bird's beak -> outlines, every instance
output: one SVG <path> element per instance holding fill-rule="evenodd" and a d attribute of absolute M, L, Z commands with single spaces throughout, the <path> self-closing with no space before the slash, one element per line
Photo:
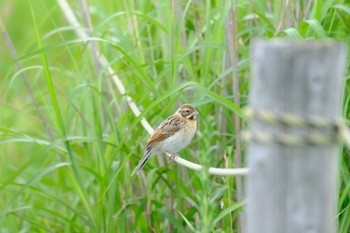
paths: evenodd
<path fill-rule="evenodd" d="M 199 112 L 195 111 L 195 114 L 198 115 L 199 115 Z"/>

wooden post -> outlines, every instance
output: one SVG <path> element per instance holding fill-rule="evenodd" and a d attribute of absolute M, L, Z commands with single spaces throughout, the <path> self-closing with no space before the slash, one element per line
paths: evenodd
<path fill-rule="evenodd" d="M 247 202 L 247 233 L 328 233 L 335 232 L 336 215 L 338 154 L 336 141 L 329 145 L 309 145 L 295 146 L 279 144 L 271 144 L 253 140 L 248 143 L 248 162 L 249 172 L 247 188 L 248 195 Z M 293 42 L 275 40 L 271 41 L 257 41 L 254 45 L 252 51 L 252 82 L 250 94 L 250 106 L 252 110 L 263 110 L 279 114 L 287 113 L 307 117 L 314 116 L 335 119 L 339 118 L 342 104 L 341 98 L 345 72 L 347 48 L 342 44 L 327 42 Z M 321 134 L 326 132 L 318 129 L 302 129 L 282 124 L 275 125 L 264 122 L 253 117 L 250 126 L 250 132 L 261 132 L 270 134 L 279 133 L 287 133 L 293 135 L 304 135 L 311 132 Z"/>

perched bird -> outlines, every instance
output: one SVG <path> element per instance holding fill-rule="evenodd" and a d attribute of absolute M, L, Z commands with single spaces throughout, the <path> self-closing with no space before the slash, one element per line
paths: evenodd
<path fill-rule="evenodd" d="M 171 154 L 175 154 L 188 145 L 192 139 L 197 129 L 197 115 L 198 113 L 192 105 L 188 104 L 185 104 L 179 108 L 176 113 L 169 117 L 160 124 L 155 130 L 147 142 L 145 153 L 132 173 L 132 175 L 136 174 L 141 170 L 152 155 L 156 153 L 160 153 L 167 152 Z"/>

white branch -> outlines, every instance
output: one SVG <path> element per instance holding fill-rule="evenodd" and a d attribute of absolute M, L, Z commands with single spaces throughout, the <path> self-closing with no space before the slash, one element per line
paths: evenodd
<path fill-rule="evenodd" d="M 107 67 L 107 72 L 111 75 L 112 79 L 118 90 L 121 95 L 125 95 L 127 103 L 130 108 L 136 117 L 140 116 L 141 112 L 131 97 L 126 95 L 126 91 L 125 87 L 114 70 L 109 64 L 107 60 L 100 52 L 96 47 L 89 46 L 89 49 L 95 49 L 94 53 L 97 54 L 98 61 L 102 67 Z M 67 20 L 75 29 L 76 34 L 79 38 L 84 39 L 89 37 L 88 33 L 85 31 L 78 21 L 69 5 L 66 0 L 57 0 L 60 7 Z M 233 169 L 221 168 L 209 168 L 209 174 L 224 176 L 245 175 L 248 173 L 248 168 L 237 168 Z M 194 170 L 201 170 L 202 166 L 183 159 L 178 156 L 173 156 L 167 153 L 166 154 L 170 157 L 178 164 Z M 155 131 L 144 117 L 141 117 L 141 124 L 147 131 L 150 135 Z"/>
<path fill-rule="evenodd" d="M 240 176 L 247 175 L 248 173 L 248 168 L 215 168 L 211 167 L 208 169 L 208 173 L 210 174 L 224 176 Z M 174 161 L 178 164 L 186 167 L 193 170 L 197 170 L 198 171 L 202 169 L 202 166 L 198 164 L 194 163 L 191 162 L 181 158 L 182 157 L 172 155 L 168 153 L 165 154 L 170 158 L 170 159 Z"/>

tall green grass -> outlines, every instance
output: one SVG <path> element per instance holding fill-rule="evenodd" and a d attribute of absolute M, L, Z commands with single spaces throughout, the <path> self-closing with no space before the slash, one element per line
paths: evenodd
<path fill-rule="evenodd" d="M 237 1 L 236 5 L 238 33 L 235 39 L 238 44 L 238 68 L 241 101 L 240 106 L 233 104 L 232 68 L 225 68 L 225 21 L 232 6 L 231 1 L 105 1 L 89 0 L 89 11 L 93 26 L 90 38 L 81 40 L 77 37 L 74 30 L 67 22 L 55 0 L 2 0 L 0 4 L 1 19 L 19 57 L 13 58 L 9 47 L 4 40 L 0 40 L 0 165 L 0 232 L 237 232 L 237 213 L 244 208 L 244 203 L 236 201 L 235 179 L 231 177 L 213 177 L 204 172 L 194 172 L 173 164 L 165 158 L 152 158 L 144 169 L 144 176 L 130 177 L 131 172 L 143 153 L 143 148 L 148 136 L 140 123 L 141 117 L 146 117 L 154 127 L 175 111 L 181 103 L 193 103 L 199 111 L 199 131 L 189 147 L 180 153 L 183 157 L 206 166 L 223 167 L 234 167 L 235 129 L 232 113 L 236 113 L 243 118 L 241 108 L 247 104 L 246 99 L 250 84 L 249 55 L 250 43 L 257 38 L 283 38 L 297 40 L 325 40 L 334 39 L 350 45 L 350 1 Z M 340 188 L 338 205 L 339 233 L 350 232 L 350 181 L 349 152 L 345 148 L 342 153 L 340 176 Z M 135 117 L 114 85 L 105 67 L 97 67 L 88 43 L 96 43 L 124 84 L 128 93 L 143 111 L 140 117 Z M 346 78 L 345 85 L 343 117 L 349 117 L 349 82 Z M 80 22 L 84 24 L 83 13 L 79 4 L 72 2 L 73 9 Z M 30 90 L 38 105 L 29 97 Z M 25 84 L 24 79 L 28 81 L 30 89 Z"/>

